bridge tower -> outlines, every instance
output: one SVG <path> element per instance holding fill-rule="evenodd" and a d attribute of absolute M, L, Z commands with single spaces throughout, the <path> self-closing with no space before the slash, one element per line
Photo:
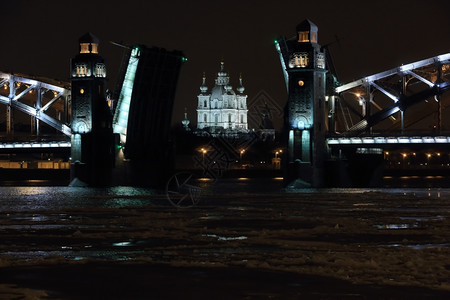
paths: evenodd
<path fill-rule="evenodd" d="M 106 84 L 106 69 L 104 60 L 98 53 L 99 39 L 88 32 L 79 39 L 79 53 L 71 61 L 71 127 L 72 131 L 71 176 L 72 184 L 80 184 L 94 186 L 109 184 L 114 160 L 114 140 L 112 130 L 112 115 L 107 103 L 105 90 Z"/>
<path fill-rule="evenodd" d="M 296 26 L 296 38 L 288 39 L 281 37 L 276 40 L 276 48 L 280 56 L 281 63 L 285 77 L 288 94 L 288 100 L 285 108 L 284 131 L 286 138 L 287 150 L 285 156 L 285 183 L 289 184 L 298 179 L 310 186 L 317 187 L 323 186 L 323 174 L 325 155 L 325 105 L 326 77 L 325 52 L 318 43 L 318 27 L 310 21 L 306 19 Z"/>

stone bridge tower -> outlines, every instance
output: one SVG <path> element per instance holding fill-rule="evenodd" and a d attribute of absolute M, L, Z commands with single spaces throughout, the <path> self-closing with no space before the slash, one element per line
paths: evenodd
<path fill-rule="evenodd" d="M 71 176 L 72 185 L 85 185 L 96 186 L 109 185 L 114 159 L 114 140 L 112 130 L 112 115 L 107 103 L 105 90 L 106 86 L 106 69 L 103 58 L 98 53 L 99 39 L 88 32 L 79 39 L 79 53 L 71 61 L 71 127 L 72 131 Z"/>
<path fill-rule="evenodd" d="M 287 150 L 285 156 L 285 183 L 290 184 L 294 181 L 301 182 L 303 186 L 309 186 L 318 187 L 323 186 L 323 174 L 325 154 L 325 106 L 326 76 L 325 53 L 318 43 L 318 27 L 309 20 L 305 20 L 296 26 L 296 39 L 287 39 L 283 37 L 276 40 L 276 47 L 279 54 L 288 92 L 288 99 L 285 109 L 284 134 L 285 132 Z"/>

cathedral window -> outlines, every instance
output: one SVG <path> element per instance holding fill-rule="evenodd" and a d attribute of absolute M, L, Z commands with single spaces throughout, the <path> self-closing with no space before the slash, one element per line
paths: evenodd
<path fill-rule="evenodd" d="M 298 42 L 309 42 L 309 31 L 301 31 L 299 32 L 298 33 Z"/>

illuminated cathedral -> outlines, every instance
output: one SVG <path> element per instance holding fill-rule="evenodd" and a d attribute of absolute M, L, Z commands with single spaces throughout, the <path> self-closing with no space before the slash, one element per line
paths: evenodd
<path fill-rule="evenodd" d="M 214 86 L 209 93 L 206 83 L 206 77 L 203 73 L 203 81 L 200 87 L 201 92 L 198 96 L 197 117 L 197 130 L 201 132 L 207 132 L 214 135 L 221 134 L 227 135 L 248 132 L 247 113 L 247 95 L 243 94 L 245 89 L 242 83 L 242 77 L 239 78 L 239 85 L 235 92 L 230 84 L 230 78 L 228 74 L 224 69 L 224 62 L 222 61 L 220 65 L 220 70 L 217 74 Z"/>

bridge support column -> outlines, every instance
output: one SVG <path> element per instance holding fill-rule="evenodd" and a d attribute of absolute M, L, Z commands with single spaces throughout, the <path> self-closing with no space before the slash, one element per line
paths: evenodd
<path fill-rule="evenodd" d="M 328 108 L 329 106 L 328 115 L 328 129 L 330 133 L 336 133 L 336 111 L 335 113 L 336 105 L 336 97 L 334 96 L 330 96 L 328 99 Z"/>
<path fill-rule="evenodd" d="M 14 133 L 14 125 L 13 110 L 11 106 L 12 105 L 8 105 L 6 109 L 6 134 L 9 135 L 13 135 Z"/>
<path fill-rule="evenodd" d="M 9 106 L 8 104 L 6 110 L 6 135 L 10 135 L 14 134 L 14 118 L 13 109 L 10 102 Z M 9 80 L 9 87 L 10 89 L 9 94 L 9 98 L 11 102 L 14 101 L 15 93 L 16 92 L 15 81 L 12 75 Z"/>

